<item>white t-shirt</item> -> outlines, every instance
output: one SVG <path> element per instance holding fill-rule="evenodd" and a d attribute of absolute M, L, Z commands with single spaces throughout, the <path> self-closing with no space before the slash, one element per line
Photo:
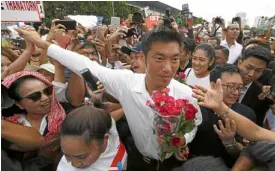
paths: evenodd
<path fill-rule="evenodd" d="M 126 168 L 127 154 L 124 146 L 120 141 L 118 133 L 116 127 L 115 121 L 112 118 L 112 126 L 110 130 L 110 135 L 108 140 L 108 144 L 106 149 L 100 156 L 95 163 L 84 169 L 81 169 L 73 167 L 69 161 L 68 163 L 64 155 L 58 165 L 57 171 L 107 171 L 111 170 L 114 171 L 118 170 L 117 163 L 121 162 L 123 167 L 122 168 L 124 171 Z"/>
<path fill-rule="evenodd" d="M 186 68 L 185 75 L 187 76 L 186 79 L 186 84 L 193 86 L 198 85 L 200 85 L 206 88 L 210 88 L 210 75 L 209 73 L 206 77 L 202 78 L 197 78 L 195 74 L 193 69 L 192 68 L 188 68 L 187 70 Z"/>

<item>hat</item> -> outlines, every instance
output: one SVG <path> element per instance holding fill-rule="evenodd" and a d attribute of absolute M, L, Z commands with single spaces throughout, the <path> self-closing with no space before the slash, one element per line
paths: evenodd
<path fill-rule="evenodd" d="M 5 86 L 1 84 L 1 109 L 5 109 L 9 108 L 14 104 L 14 100 L 10 98 L 8 94 L 8 90 Z"/>
<path fill-rule="evenodd" d="M 127 46 L 122 46 L 121 48 L 121 52 L 126 53 L 124 54 L 130 55 L 131 52 L 141 52 L 142 50 L 142 43 L 140 42 L 138 42 L 136 46 L 132 48 Z"/>
<path fill-rule="evenodd" d="M 42 64 L 41 67 L 40 65 L 38 70 L 43 69 L 53 74 L 55 74 L 55 66 L 54 65 L 50 63 L 45 63 L 47 64 Z"/>
<path fill-rule="evenodd" d="M 28 65 L 24 68 L 27 70 L 35 71 L 38 71 L 42 69 L 47 71 L 53 74 L 55 74 L 55 69 L 54 65 L 50 63 L 48 63 L 44 64 L 40 65 L 42 66 Z"/>

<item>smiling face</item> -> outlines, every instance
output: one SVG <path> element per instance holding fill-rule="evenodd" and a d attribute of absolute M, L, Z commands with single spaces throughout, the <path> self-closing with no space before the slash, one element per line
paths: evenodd
<path fill-rule="evenodd" d="M 162 89 L 167 87 L 179 67 L 180 59 L 180 52 L 181 54 L 180 45 L 176 42 L 155 42 L 151 45 L 150 49 L 147 54 L 146 59 L 146 80 L 148 85 L 155 89 Z"/>
<path fill-rule="evenodd" d="M 136 52 L 132 51 L 130 55 L 131 62 L 131 66 L 132 70 L 136 73 L 145 73 L 146 69 L 145 62 L 145 58 L 143 53 L 141 52 Z"/>
<path fill-rule="evenodd" d="M 236 102 L 240 95 L 239 89 L 243 87 L 243 83 L 241 75 L 238 73 L 223 73 L 221 77 L 221 79 L 223 87 L 223 102 L 227 105 L 231 106 L 232 105 Z"/>
<path fill-rule="evenodd" d="M 205 51 L 201 49 L 197 49 L 193 55 L 192 60 L 192 67 L 196 76 L 202 78 L 200 77 L 204 77 L 208 75 L 209 71 L 208 69 L 209 67 L 213 62 L 213 60 L 211 61 L 210 62 L 206 52 Z"/>
<path fill-rule="evenodd" d="M 108 136 L 105 136 L 103 143 L 99 144 L 100 143 L 96 140 L 91 140 L 93 141 L 89 144 L 85 143 L 85 142 L 81 136 L 62 136 L 61 139 L 61 148 L 67 161 L 71 163 L 73 167 L 80 168 L 86 168 L 95 163 L 100 156 L 102 152 L 104 152 L 107 146 Z"/>
<path fill-rule="evenodd" d="M 49 113 L 51 109 L 51 95 L 45 95 L 48 93 L 43 92 L 48 86 L 43 82 L 37 79 L 28 79 L 24 81 L 23 81 L 21 85 L 19 85 L 19 95 L 21 98 L 22 99 L 18 102 L 17 103 L 18 106 L 24 109 L 29 113 L 27 114 L 44 115 L 45 115 Z M 28 98 L 22 98 L 28 96 L 33 95 L 33 93 L 39 94 L 39 92 L 41 93 L 41 97 L 39 100 L 35 101 Z"/>

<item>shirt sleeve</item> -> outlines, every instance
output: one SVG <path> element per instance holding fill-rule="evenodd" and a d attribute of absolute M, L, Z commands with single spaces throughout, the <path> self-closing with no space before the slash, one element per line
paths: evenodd
<path fill-rule="evenodd" d="M 122 70 L 115 70 L 109 69 L 100 65 L 96 62 L 91 60 L 84 56 L 71 51 L 70 51 L 63 49 L 56 45 L 53 44 L 48 47 L 47 55 L 51 57 L 59 62 L 63 65 L 70 69 L 72 71 L 81 76 L 80 71 L 87 68 L 89 69 L 91 73 L 101 81 L 106 91 L 113 96 L 118 99 L 121 99 L 122 95 L 122 91 L 127 87 L 128 78 L 130 78 L 126 76 L 130 76 L 134 74 L 133 73 Z"/>
<path fill-rule="evenodd" d="M 59 102 L 64 102 L 68 103 L 68 101 L 66 97 L 66 92 L 68 85 L 68 83 L 64 83 L 66 84 L 62 83 L 53 81 L 52 84 L 54 85 L 54 89 L 56 98 Z"/>

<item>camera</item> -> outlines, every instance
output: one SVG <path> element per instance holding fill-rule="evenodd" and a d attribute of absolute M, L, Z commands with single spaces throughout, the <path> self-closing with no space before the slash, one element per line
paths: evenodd
<path fill-rule="evenodd" d="M 144 21 L 143 16 L 141 12 L 135 12 L 132 17 L 132 20 L 134 24 L 139 24 L 144 23 Z"/>
<path fill-rule="evenodd" d="M 215 19 L 215 23 L 220 24 L 222 24 L 223 23 L 223 19 L 219 18 L 221 17 L 216 17 Z"/>
<path fill-rule="evenodd" d="M 235 17 L 232 19 L 232 23 L 236 22 L 240 23 L 241 22 L 241 18 L 239 17 Z"/>
<path fill-rule="evenodd" d="M 167 8 L 165 11 L 165 16 L 163 18 L 164 24 L 163 25 L 167 27 L 171 28 L 171 23 L 175 21 L 174 20 L 172 16 L 171 17 L 172 11 L 171 13 L 171 8 Z"/>

